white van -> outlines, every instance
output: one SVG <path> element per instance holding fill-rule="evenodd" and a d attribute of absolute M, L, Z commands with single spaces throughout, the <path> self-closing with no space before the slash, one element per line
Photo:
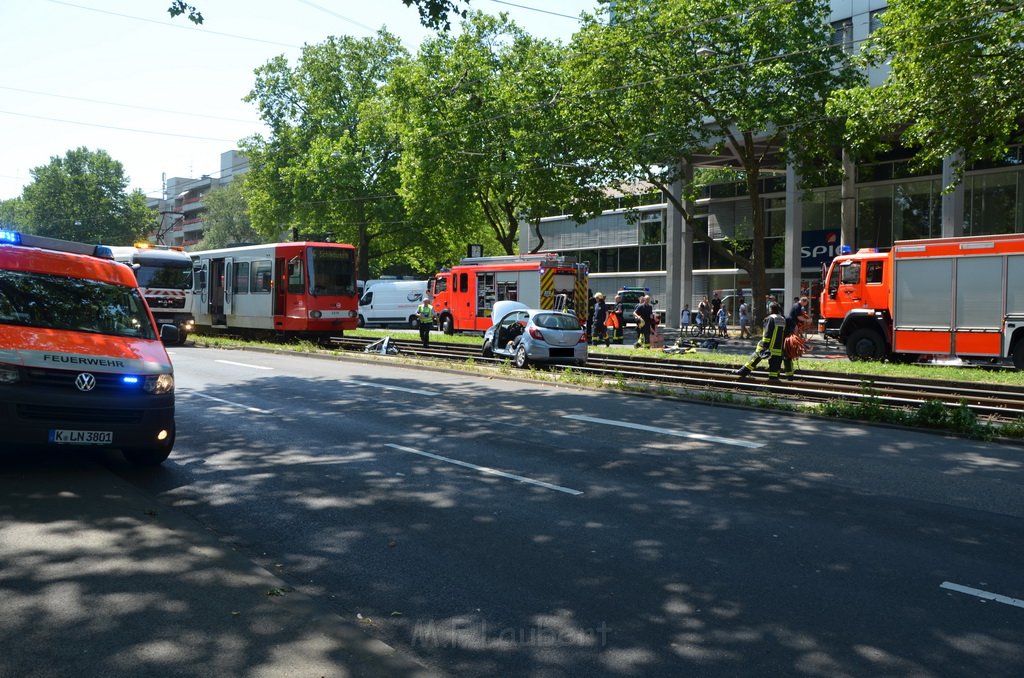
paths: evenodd
<path fill-rule="evenodd" d="M 413 328 L 418 327 L 417 318 L 417 309 L 427 290 L 428 281 L 394 280 L 382 280 L 378 281 L 368 281 L 364 293 L 359 301 L 357 323 L 359 328 L 369 325 L 379 325 L 385 327 L 389 325 L 403 325 Z"/>

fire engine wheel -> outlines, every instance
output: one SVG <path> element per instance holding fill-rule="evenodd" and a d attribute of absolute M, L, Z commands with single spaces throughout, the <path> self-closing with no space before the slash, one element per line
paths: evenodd
<path fill-rule="evenodd" d="M 1024 337 L 1021 337 L 1016 343 L 1013 350 L 1013 361 L 1015 368 L 1019 371 L 1024 371 Z"/>
<path fill-rule="evenodd" d="M 854 361 L 863 360 L 881 360 L 885 355 L 885 345 L 879 333 L 873 329 L 863 328 L 854 331 L 846 341 L 847 354 L 849 359 Z"/>
<path fill-rule="evenodd" d="M 445 335 L 454 335 L 455 332 L 454 328 L 454 324 L 453 320 L 451 316 L 445 316 L 442 321 L 442 330 Z"/>
<path fill-rule="evenodd" d="M 179 338 L 176 344 L 178 346 L 184 346 L 186 342 L 187 336 L 188 338 L 188 333 L 184 331 L 179 331 Z"/>
<path fill-rule="evenodd" d="M 521 346 L 516 350 L 514 357 L 514 364 L 516 368 L 523 369 L 529 366 L 529 361 L 525 347 Z"/>

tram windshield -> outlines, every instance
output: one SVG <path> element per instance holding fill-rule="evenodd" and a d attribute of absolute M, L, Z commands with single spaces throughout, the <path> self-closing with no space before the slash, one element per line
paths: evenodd
<path fill-rule="evenodd" d="M 356 288 L 355 264 L 354 257 L 355 253 L 353 249 L 343 248 L 313 247 L 310 250 L 310 267 L 311 293 L 315 295 L 356 295 Z"/>

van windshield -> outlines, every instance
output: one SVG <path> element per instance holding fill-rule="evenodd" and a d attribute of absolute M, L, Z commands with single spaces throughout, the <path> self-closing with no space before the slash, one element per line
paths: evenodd
<path fill-rule="evenodd" d="M 146 303 L 137 289 L 92 280 L 18 271 L 0 270 L 0 324 L 84 332 L 133 338 L 156 339 L 155 330 L 146 309 Z"/>

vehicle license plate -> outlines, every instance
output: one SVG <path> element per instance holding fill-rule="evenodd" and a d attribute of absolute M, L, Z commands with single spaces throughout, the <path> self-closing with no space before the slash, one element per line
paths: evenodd
<path fill-rule="evenodd" d="M 90 431 L 72 430 L 54 429 L 50 431 L 49 439 L 51 443 L 79 445 L 91 445 L 108 444 L 112 443 L 112 431 Z"/>

